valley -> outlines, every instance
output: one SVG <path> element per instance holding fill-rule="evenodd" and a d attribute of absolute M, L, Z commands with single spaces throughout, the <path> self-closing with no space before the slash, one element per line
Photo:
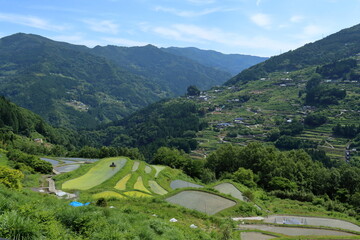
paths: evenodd
<path fill-rule="evenodd" d="M 14 239 L 256 239 L 360 239 L 360 43 L 360 24 L 299 48 L 268 59 L 243 55 L 229 55 L 191 48 L 161 48 L 151 45 L 140 47 L 97 46 L 93 48 L 54 41 L 37 35 L 20 33 L 0 39 L 0 100 L 0 237 Z M 234 70 L 245 64 L 244 70 L 235 75 Z M 246 63 L 240 63 L 240 56 Z"/>

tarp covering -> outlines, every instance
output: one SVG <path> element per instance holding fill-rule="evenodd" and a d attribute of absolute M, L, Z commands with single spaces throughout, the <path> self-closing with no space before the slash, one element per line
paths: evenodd
<path fill-rule="evenodd" d="M 80 202 L 74 201 L 72 202 L 68 205 L 75 207 L 86 206 L 90 204 L 90 202 L 88 202 L 84 204 Z"/>

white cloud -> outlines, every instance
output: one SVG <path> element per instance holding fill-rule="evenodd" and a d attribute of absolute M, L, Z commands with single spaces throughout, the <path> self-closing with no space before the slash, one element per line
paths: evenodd
<path fill-rule="evenodd" d="M 255 23 L 257 25 L 261 27 L 265 27 L 265 28 L 270 26 L 272 21 L 271 22 L 271 18 L 270 16 L 266 14 L 259 13 L 254 15 L 253 15 L 250 17 L 251 21 Z"/>
<path fill-rule="evenodd" d="M 321 34 L 325 31 L 324 30 L 322 27 L 315 25 L 308 25 L 304 28 L 303 32 L 305 36 L 316 36 Z"/>
<path fill-rule="evenodd" d="M 295 15 L 291 17 L 290 20 L 291 22 L 296 23 L 303 22 L 301 21 L 305 18 L 304 17 L 299 15 Z"/>
<path fill-rule="evenodd" d="M 31 27 L 45 30 L 58 31 L 62 31 L 66 29 L 66 27 L 64 26 L 52 24 L 46 20 L 44 19 L 33 16 L 29 16 L 13 14 L 0 13 L 0 21 L 7 22 Z"/>
<path fill-rule="evenodd" d="M 123 38 L 103 38 L 107 43 L 112 45 L 129 46 L 143 46 L 149 44 L 149 43 L 137 41 L 132 40 Z"/>
<path fill-rule="evenodd" d="M 196 12 L 197 11 L 187 11 L 179 10 L 174 8 L 170 8 L 159 6 L 158 5 L 155 9 L 155 11 L 170 13 L 181 17 L 195 17 L 202 16 L 218 12 L 227 12 L 237 10 L 235 9 L 215 8 L 204 9 L 204 10 Z"/>
<path fill-rule="evenodd" d="M 115 23 L 113 21 L 107 20 L 85 19 L 87 20 L 83 20 L 84 23 L 88 24 L 88 27 L 92 30 L 96 32 L 106 33 L 113 34 L 117 34 L 119 31 L 119 26 Z"/>
<path fill-rule="evenodd" d="M 276 41 L 266 37 L 258 36 L 249 37 L 229 32 L 226 32 L 220 29 L 214 28 L 204 28 L 194 25 L 176 24 L 169 27 L 155 27 L 150 30 L 164 37 L 179 41 L 201 44 L 207 43 L 214 44 L 221 44 L 221 45 L 233 48 L 254 49 L 258 51 L 260 49 L 270 52 L 278 51 L 280 49 L 294 49 L 296 45 L 283 42 Z"/>
<path fill-rule="evenodd" d="M 76 34 L 68 35 L 62 35 L 52 36 L 51 39 L 53 39 L 57 41 L 61 41 L 79 45 L 84 45 L 88 47 L 93 47 L 97 45 L 101 45 L 102 43 L 103 42 L 92 40 L 90 40 L 87 38 L 81 33 L 74 33 Z"/>
<path fill-rule="evenodd" d="M 320 26 L 318 25 L 311 24 L 304 27 L 303 27 L 302 31 L 298 34 L 293 35 L 294 39 L 300 40 L 303 44 L 314 41 L 314 40 L 318 40 L 322 35 L 327 34 L 328 34 L 329 30 L 327 27 Z"/>

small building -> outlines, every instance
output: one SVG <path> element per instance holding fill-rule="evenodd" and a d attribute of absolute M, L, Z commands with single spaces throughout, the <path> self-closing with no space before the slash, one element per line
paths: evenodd
<path fill-rule="evenodd" d="M 34 142 L 39 143 L 43 143 L 43 139 L 41 138 L 36 138 L 35 137 Z"/>
<path fill-rule="evenodd" d="M 222 128 L 233 126 L 229 123 L 225 122 L 223 123 L 219 123 L 218 122 L 217 127 Z"/>

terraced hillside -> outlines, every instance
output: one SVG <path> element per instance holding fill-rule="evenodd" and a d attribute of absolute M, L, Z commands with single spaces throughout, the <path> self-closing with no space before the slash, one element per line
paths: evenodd
<path fill-rule="evenodd" d="M 184 174 L 180 171 L 163 166 L 150 165 L 142 161 L 135 161 L 121 157 L 115 158 L 108 158 L 100 160 L 92 164 L 82 164 L 81 167 L 71 172 L 61 174 L 56 177 L 57 183 L 63 190 L 72 192 L 79 190 L 94 199 L 104 198 L 107 199 L 120 199 L 146 197 L 151 197 L 160 198 L 172 203 L 212 215 L 225 209 L 233 207 L 240 204 L 245 201 L 240 190 L 231 183 L 222 183 L 215 186 L 206 186 L 200 185 Z M 46 159 L 53 162 L 56 160 Z M 210 188 L 217 190 L 209 191 Z"/>

